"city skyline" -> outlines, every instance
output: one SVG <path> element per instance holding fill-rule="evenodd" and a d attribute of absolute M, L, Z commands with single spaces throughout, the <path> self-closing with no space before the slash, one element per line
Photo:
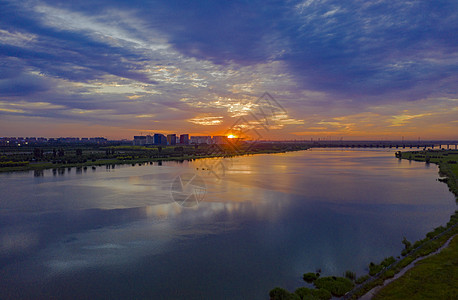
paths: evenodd
<path fill-rule="evenodd" d="M 321 138 L 355 140 L 451 140 L 458 139 L 458 107 L 457 90 L 458 58 L 457 19 L 458 7 L 454 1 L 429 2 L 355 1 L 342 1 L 232 2 L 189 2 L 100 1 L 96 4 L 90 1 L 66 2 L 45 0 L 41 1 L 3 1 L 0 6 L 0 136 L 80 136 L 105 137 L 111 140 L 130 139 L 136 135 L 160 132 L 166 135 L 180 132 L 205 136 L 225 135 L 239 118 L 249 116 L 259 108 L 258 99 L 267 91 L 285 109 L 262 132 L 262 138 L 272 140 L 307 140 Z"/>

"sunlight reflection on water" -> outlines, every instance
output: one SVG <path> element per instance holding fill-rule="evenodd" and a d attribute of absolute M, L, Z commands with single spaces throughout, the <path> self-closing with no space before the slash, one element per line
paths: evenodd
<path fill-rule="evenodd" d="M 164 162 L 160 165 L 122 166 L 108 169 L 100 167 L 79 173 L 66 170 L 62 173 L 45 170 L 39 178 L 30 173 L 0 174 L 0 187 L 3 193 L 0 203 L 0 277 L 4 279 L 0 286 L 0 293 L 25 297 L 41 294 L 43 298 L 66 294 L 86 298 L 101 294 L 108 295 L 166 298 L 185 297 L 191 299 L 225 299 L 241 296 L 251 299 L 264 299 L 268 290 L 277 285 L 292 289 L 302 285 L 301 274 L 319 267 L 327 274 L 340 274 L 349 268 L 361 275 L 368 263 L 400 252 L 402 236 L 415 241 L 432 228 L 445 223 L 456 207 L 453 197 L 443 183 L 437 182 L 437 168 L 416 162 L 400 161 L 394 158 L 394 151 L 364 150 L 315 149 L 293 153 L 234 157 L 227 163 L 225 173 L 218 176 L 202 166 L 202 161 Z M 207 195 L 199 205 L 189 208 L 178 205 L 171 196 L 172 181 L 183 172 L 198 174 L 205 182 Z M 128 282 L 143 283 L 133 291 Z M 66 288 L 70 281 L 76 287 L 70 291 Z M 216 158 L 203 165 L 212 165 Z"/>

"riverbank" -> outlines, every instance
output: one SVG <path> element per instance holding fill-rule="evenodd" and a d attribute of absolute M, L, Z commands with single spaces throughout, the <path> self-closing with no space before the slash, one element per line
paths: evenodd
<path fill-rule="evenodd" d="M 441 248 L 427 256 L 417 259 L 391 280 L 387 280 L 383 286 L 375 289 L 361 298 L 362 300 L 369 299 L 413 299 L 413 297 L 423 297 L 426 299 L 458 299 L 458 287 L 455 282 L 458 282 L 458 235 L 455 235 L 446 242 Z"/>
<path fill-rule="evenodd" d="M 369 274 L 356 278 L 349 276 L 346 278 L 354 281 L 355 287 L 344 296 L 343 299 L 370 299 L 382 287 L 393 280 L 396 282 L 395 278 L 400 277 L 408 269 L 416 270 L 415 262 L 423 259 L 428 256 L 438 252 L 449 241 L 458 234 L 458 210 L 449 219 L 451 220 L 444 226 L 440 226 L 428 233 L 424 239 L 412 243 L 406 240 L 402 241 L 405 247 L 402 253 L 402 257 L 398 256 L 398 258 L 390 257 L 386 258 L 378 264 L 371 262 L 369 265 Z M 436 163 L 439 167 L 440 181 L 446 183 L 453 194 L 458 198 L 458 191 L 457 187 L 458 167 L 457 163 L 458 157 L 458 151 L 447 151 L 441 150 L 435 151 L 396 152 L 396 157 L 403 159 L 422 161 L 426 163 Z M 286 295 L 292 299 L 297 296 L 297 292 L 291 293 L 284 290 L 282 295 Z M 271 300 L 282 299 L 274 294 Z M 318 299 L 330 299 L 330 297 L 323 296 Z M 395 299 L 409 299 L 404 297 L 394 298 Z M 456 250 L 452 250 L 456 256 L 458 256 Z M 346 274 L 353 275 L 353 272 L 346 272 Z M 437 289 L 444 288 L 438 284 Z M 391 285 L 384 289 L 389 289 Z"/>
<path fill-rule="evenodd" d="M 369 297 L 363 297 L 363 299 L 370 299 L 370 296 L 375 295 L 375 298 L 380 299 L 377 292 L 381 287 L 387 284 L 385 281 L 408 269 L 412 268 L 412 272 L 417 272 L 414 263 L 419 259 L 436 252 L 443 247 L 447 241 L 458 234 L 458 210 L 451 216 L 450 220 L 445 227 L 441 226 L 426 235 L 425 239 L 416 242 L 410 247 L 406 244 L 406 248 L 402 254 L 407 256 L 392 267 L 391 266 L 376 276 L 355 289 L 349 299 L 356 299 L 364 295 L 369 295 Z M 458 151 L 454 150 L 427 150 L 423 151 L 396 152 L 396 156 L 400 159 L 404 159 L 424 162 L 428 164 L 433 163 L 438 165 L 441 178 L 437 179 L 447 184 L 449 189 L 455 196 L 458 201 L 458 190 L 457 186 L 458 170 Z M 395 279 L 393 284 L 383 288 L 384 293 L 390 294 L 390 290 L 392 286 L 399 289 Z M 439 293 L 442 287 L 439 284 L 436 288 Z M 435 235 L 434 240 L 428 240 Z M 407 299 L 402 297 L 392 299 Z M 455 249 L 455 255 L 458 255 Z"/>
<path fill-rule="evenodd" d="M 72 167 L 83 168 L 107 165 L 130 165 L 149 163 L 164 161 L 180 161 L 206 158 L 229 157 L 258 154 L 262 154 L 283 153 L 293 151 L 307 150 L 309 147 L 302 144 L 263 143 L 261 144 L 245 144 L 235 147 L 232 145 L 209 145 L 163 146 L 146 147 L 144 146 L 115 146 L 105 147 L 83 146 L 70 146 L 57 148 L 47 147 L 4 147 L 0 149 L 0 172 L 31 171 L 38 171 L 49 169 L 72 168 Z"/>
<path fill-rule="evenodd" d="M 426 235 L 425 239 L 416 242 L 412 245 L 407 240 L 405 244 L 406 248 L 402 253 L 405 257 L 392 265 L 387 267 L 378 274 L 370 278 L 365 282 L 355 288 L 345 299 L 357 299 L 365 295 L 369 295 L 361 299 L 370 299 L 371 296 L 379 297 L 377 291 L 386 284 L 387 279 L 391 279 L 408 268 L 412 268 L 413 273 L 416 268 L 413 264 L 419 259 L 436 252 L 444 246 L 447 241 L 458 234 L 458 210 L 451 216 L 450 220 L 445 227 L 441 226 Z M 400 159 L 404 159 L 424 162 L 428 164 L 433 163 L 437 164 L 439 168 L 439 174 L 442 178 L 437 179 L 448 185 L 449 189 L 455 196 L 458 201 L 458 190 L 457 186 L 458 170 L 458 151 L 454 150 L 426 150 L 422 151 L 397 152 L 396 157 Z M 390 293 L 391 284 L 383 289 L 385 293 Z M 402 297 L 392 299 L 407 299 Z M 436 289 L 441 289 L 439 284 Z"/>
<path fill-rule="evenodd" d="M 383 283 L 381 287 L 374 288 L 360 299 L 411 299 L 414 297 L 421 299 L 454 299 L 458 298 L 458 288 L 456 284 L 458 281 L 458 232 L 457 211 L 451 218 L 450 223 L 455 215 L 455 223 L 447 236 L 451 236 L 446 243 L 445 243 L 435 251 L 426 257 L 422 257 L 417 259 L 404 268 L 394 279 Z M 458 168 L 457 162 L 458 158 L 458 151 L 428 150 L 430 151 L 420 151 L 397 153 L 398 158 L 439 164 L 439 175 L 442 176 L 439 180 L 447 184 L 450 190 L 458 200 L 458 190 L 457 186 Z"/>
<path fill-rule="evenodd" d="M 396 152 L 396 156 L 400 159 L 404 159 L 424 162 L 428 164 L 431 163 L 437 164 L 439 168 L 439 174 L 442 178 L 437 179 L 447 184 L 451 192 L 455 195 L 458 201 L 458 150 L 425 150 L 423 151 Z"/>

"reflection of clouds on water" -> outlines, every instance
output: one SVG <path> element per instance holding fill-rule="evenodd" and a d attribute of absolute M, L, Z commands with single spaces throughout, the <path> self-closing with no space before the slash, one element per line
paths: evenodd
<path fill-rule="evenodd" d="M 52 244 L 40 251 L 35 259 L 41 262 L 33 272 L 42 272 L 48 276 L 54 276 L 66 272 L 77 271 L 86 268 L 96 268 L 106 266 L 125 265 L 136 262 L 136 260 L 146 256 L 156 255 L 166 250 L 167 246 L 171 239 L 169 225 L 165 220 L 157 220 L 153 223 L 144 220 L 132 223 L 95 229 L 72 235 L 71 241 L 60 241 Z"/>
<path fill-rule="evenodd" d="M 124 246 L 117 244 L 108 243 L 99 245 L 91 246 L 82 247 L 82 249 L 92 250 L 109 249 L 121 249 L 125 248 Z"/>
<path fill-rule="evenodd" d="M 261 218 L 271 215 L 262 213 L 270 210 L 272 214 L 278 213 L 278 202 L 267 210 L 268 202 L 264 211 L 259 205 L 248 202 L 205 202 L 197 208 L 190 209 L 184 208 L 175 203 L 155 205 L 134 209 L 139 211 L 132 215 L 144 216 L 141 220 L 93 229 L 65 236 L 58 241 L 50 244 L 29 259 L 40 263 L 30 264 L 30 262 L 24 262 L 28 267 L 23 269 L 27 271 L 32 278 L 39 274 L 53 276 L 94 267 L 113 266 L 122 266 L 126 267 L 139 261 L 143 258 L 160 254 L 183 246 L 187 241 L 240 229 L 242 225 L 236 216 L 240 214 Z"/>
<path fill-rule="evenodd" d="M 32 295 L 46 287 L 53 292 L 66 291 L 69 285 L 76 285 L 80 291 L 96 294 L 102 289 L 130 292 L 130 279 L 135 278 L 147 285 L 144 291 L 163 290 L 162 298 L 169 299 L 176 295 L 165 292 L 176 288 L 184 291 L 204 283 L 209 289 L 214 288 L 215 294 L 207 293 L 203 297 L 210 298 L 229 286 L 235 290 L 248 282 L 258 282 L 271 288 L 271 269 L 279 270 L 282 280 L 299 280 L 303 272 L 320 268 L 327 274 L 337 274 L 349 269 L 360 272 L 371 262 L 400 251 L 402 235 L 411 240 L 419 238 L 433 226 L 441 225 L 455 208 L 453 197 L 442 183 L 436 182 L 437 166 L 427 168 L 421 163 L 398 162 L 391 153 L 321 151 L 237 157 L 223 178 L 217 178 L 206 170 L 197 170 L 199 161 L 180 164 L 165 161 L 162 166 L 142 166 L 118 168 L 113 172 L 99 170 L 82 175 L 73 172 L 54 177 L 46 172 L 43 177 L 34 178 L 32 174 L 4 176 L 0 184 L 6 195 L 0 199 L 0 259 L 0 290 L 25 289 Z M 185 171 L 196 172 L 205 180 L 206 196 L 197 207 L 185 208 L 173 202 L 169 195 L 173 178 Z M 226 276 L 233 280 L 220 282 Z M 202 278 L 203 269 L 208 278 Z"/>
<path fill-rule="evenodd" d="M 2 227 L 0 234 L 0 255 L 13 255 L 25 251 L 30 248 L 36 245 L 38 242 L 39 237 L 37 233 L 30 228 L 22 227 Z"/>
<path fill-rule="evenodd" d="M 278 194 L 252 191 L 239 186 L 236 188 L 230 184 L 222 189 L 213 189 L 213 196 L 209 202 L 203 202 L 197 207 L 189 209 L 174 203 L 161 204 L 135 208 L 106 210 L 85 210 L 69 212 L 69 217 L 63 217 L 79 231 L 59 236 L 51 237 L 51 244 L 40 244 L 40 239 L 47 235 L 48 227 L 58 226 L 68 226 L 59 221 L 55 221 L 54 217 L 63 218 L 59 213 L 45 214 L 30 221 L 41 225 L 44 231 L 19 228 L 2 228 L 0 236 L 0 251 L 2 255 L 14 255 L 33 247 L 42 248 L 29 259 L 41 264 L 24 262 L 28 267 L 22 268 L 31 274 L 40 274 L 46 270 L 45 274 L 50 275 L 92 267 L 129 264 L 144 257 L 162 253 L 168 249 L 170 243 L 219 234 L 224 231 L 236 230 L 240 228 L 240 216 L 246 215 L 253 219 L 273 221 L 281 215 L 281 210 L 286 206 L 285 199 L 279 200 Z M 83 225 L 92 220 L 93 224 Z"/>

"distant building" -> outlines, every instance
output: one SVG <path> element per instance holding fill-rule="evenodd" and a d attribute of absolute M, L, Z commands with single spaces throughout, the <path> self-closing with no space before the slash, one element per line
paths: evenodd
<path fill-rule="evenodd" d="M 167 138 L 162 134 L 154 134 L 153 139 L 153 141 L 154 145 L 167 145 Z"/>
<path fill-rule="evenodd" d="M 189 143 L 189 134 L 181 134 L 180 137 L 179 143 L 183 145 L 188 145 Z"/>
<path fill-rule="evenodd" d="M 190 141 L 191 144 L 212 144 L 212 140 L 211 136 L 191 136 Z"/>
<path fill-rule="evenodd" d="M 167 135 L 167 144 L 170 145 L 176 145 L 176 134 L 171 134 Z"/>
<path fill-rule="evenodd" d="M 142 146 L 146 144 L 146 138 L 147 140 L 146 136 L 134 136 L 134 138 L 133 145 L 140 146 Z"/>
<path fill-rule="evenodd" d="M 81 140 L 79 138 L 69 137 L 61 137 L 56 140 L 60 143 L 77 143 Z"/>
<path fill-rule="evenodd" d="M 91 143 L 101 144 L 105 144 L 109 141 L 106 138 L 102 137 L 93 137 L 95 138 L 90 138 L 89 141 Z"/>
<path fill-rule="evenodd" d="M 213 143 L 216 144 L 228 144 L 228 137 L 226 136 L 213 136 Z"/>
<path fill-rule="evenodd" d="M 147 135 L 146 138 L 146 143 L 147 145 L 151 145 L 154 144 L 154 140 L 153 136 L 149 135 Z"/>

